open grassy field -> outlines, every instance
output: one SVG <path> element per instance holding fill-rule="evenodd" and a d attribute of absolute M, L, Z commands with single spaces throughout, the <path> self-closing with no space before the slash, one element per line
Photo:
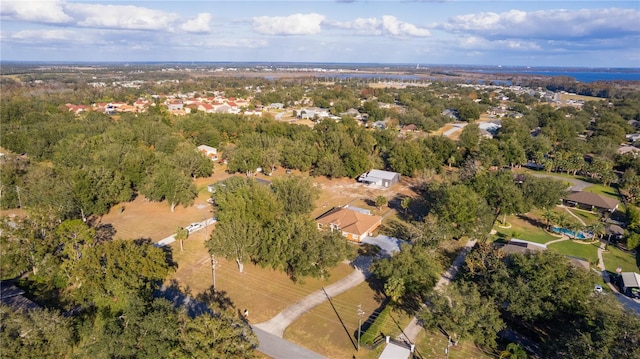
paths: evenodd
<path fill-rule="evenodd" d="M 568 240 L 549 245 L 548 249 L 554 250 L 564 255 L 576 257 L 585 259 L 592 264 L 597 264 L 598 260 L 597 252 L 599 245 L 599 241 L 594 243 L 582 243 L 578 241 Z"/>
<path fill-rule="evenodd" d="M 590 96 L 581 95 L 566 93 L 561 93 L 560 96 L 560 100 L 562 101 L 575 100 L 575 101 L 582 100 L 586 102 L 587 101 L 599 101 L 604 100 L 603 98 Z"/>
<path fill-rule="evenodd" d="M 621 267 L 623 272 L 640 272 L 640 268 L 638 262 L 636 258 L 632 253 L 623 251 L 611 245 L 607 247 L 607 251 L 603 252 L 603 257 L 605 268 L 609 271 L 615 273 L 616 267 Z"/>

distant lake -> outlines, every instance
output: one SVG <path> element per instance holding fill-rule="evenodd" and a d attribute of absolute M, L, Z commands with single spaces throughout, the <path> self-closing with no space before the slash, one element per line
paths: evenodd
<path fill-rule="evenodd" d="M 339 74 L 334 74 L 318 75 L 317 77 L 333 78 L 342 79 L 380 79 L 405 81 L 416 80 L 420 80 L 420 76 L 412 75 L 384 74 L 384 73 L 379 74 L 373 73 L 343 73 Z"/>
<path fill-rule="evenodd" d="M 640 81 L 640 69 L 630 69 L 627 71 L 617 71 L 613 70 L 609 71 L 592 71 L 552 70 L 540 70 L 508 69 L 486 69 L 488 70 L 474 71 L 489 74 L 512 74 L 516 75 L 520 74 L 527 75 L 537 75 L 554 77 L 557 76 L 565 76 L 574 78 L 577 81 L 586 83 L 598 81 L 613 81 L 617 80 Z"/>

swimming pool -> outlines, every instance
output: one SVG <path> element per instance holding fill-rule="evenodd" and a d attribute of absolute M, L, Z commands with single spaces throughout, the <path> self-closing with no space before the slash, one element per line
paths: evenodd
<path fill-rule="evenodd" d="M 589 233 L 590 232 L 578 231 L 576 235 L 572 230 L 566 228 L 556 227 L 552 227 L 552 230 L 557 233 L 561 233 L 566 235 L 572 238 L 581 239 L 586 239 L 593 238 L 593 234 Z"/>

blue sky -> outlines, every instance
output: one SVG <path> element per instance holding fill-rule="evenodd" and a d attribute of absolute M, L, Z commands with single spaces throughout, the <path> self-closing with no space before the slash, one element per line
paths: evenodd
<path fill-rule="evenodd" d="M 446 1 L 373 1 L 369 0 L 341 1 L 199 1 L 1 0 L 0 5 L 0 59 L 26 61 L 211 61 L 330 62 L 491 65 L 611 67 L 640 67 L 640 0 L 608 1 Z"/>

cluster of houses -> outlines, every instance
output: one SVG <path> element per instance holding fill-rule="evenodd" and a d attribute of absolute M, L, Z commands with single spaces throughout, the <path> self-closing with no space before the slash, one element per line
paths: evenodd
<path fill-rule="evenodd" d="M 194 93 L 189 96 L 181 94 L 161 97 L 156 95 L 152 96 L 153 100 L 145 98 L 139 98 L 131 104 L 123 102 L 95 103 L 89 106 L 67 103 L 65 106 L 67 110 L 77 115 L 83 112 L 90 111 L 96 111 L 112 115 L 118 113 L 139 113 L 146 112 L 150 107 L 154 106 L 158 103 L 166 108 L 168 112 L 174 115 L 184 115 L 198 111 L 206 113 L 218 113 L 241 114 L 253 116 L 262 116 L 262 107 L 256 107 L 255 110 L 249 110 L 250 104 L 250 99 L 227 97 L 215 91 L 214 96 L 202 97 L 196 97 Z"/>

